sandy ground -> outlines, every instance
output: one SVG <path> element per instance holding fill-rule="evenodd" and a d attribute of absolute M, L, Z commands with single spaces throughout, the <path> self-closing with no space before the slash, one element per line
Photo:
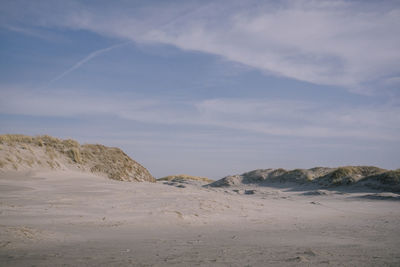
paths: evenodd
<path fill-rule="evenodd" d="M 318 190 L 310 188 L 289 187 L 285 188 L 264 187 L 252 188 L 206 188 L 193 184 L 187 184 L 185 188 L 162 184 L 119 182 L 96 176 L 74 172 L 52 172 L 44 173 L 2 172 L 0 176 L 0 266 L 127 266 L 317 266 L 400 266 L 400 200 L 397 194 L 383 194 L 355 189 L 351 192 Z"/>

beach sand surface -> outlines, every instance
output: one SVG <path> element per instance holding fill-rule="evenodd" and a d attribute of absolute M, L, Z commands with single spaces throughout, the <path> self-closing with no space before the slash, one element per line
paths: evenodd
<path fill-rule="evenodd" d="M 400 199 L 398 194 L 381 192 L 360 188 L 332 188 L 328 190 L 287 184 L 279 186 L 244 186 L 213 188 L 194 183 L 186 183 L 181 186 L 163 182 L 151 183 L 120 182 L 82 172 L 64 171 L 41 172 L 37 171 L 2 171 L 0 175 L 0 266 L 7 266 L 400 266 Z"/>

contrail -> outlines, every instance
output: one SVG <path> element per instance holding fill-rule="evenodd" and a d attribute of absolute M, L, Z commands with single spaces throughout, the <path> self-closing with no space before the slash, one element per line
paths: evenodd
<path fill-rule="evenodd" d="M 58 76 L 49 81 L 48 84 L 50 84 L 62 78 L 71 72 L 77 69 L 82 65 L 94 58 L 104 53 L 114 49 L 125 45 L 129 43 L 131 43 L 131 41 L 127 41 L 129 42 L 126 42 L 118 44 L 105 48 L 97 50 L 91 53 L 87 56 L 75 64 L 70 68 Z"/>

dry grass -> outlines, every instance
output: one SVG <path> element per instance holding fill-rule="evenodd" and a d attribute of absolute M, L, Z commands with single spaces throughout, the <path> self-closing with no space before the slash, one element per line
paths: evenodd
<path fill-rule="evenodd" d="M 32 167 L 34 163 L 34 160 L 32 159 L 26 159 L 24 162 L 30 167 Z"/>
<path fill-rule="evenodd" d="M 18 143 L 21 144 L 28 144 L 32 143 L 33 139 L 33 138 L 28 136 L 22 135 L 13 135 L 7 134 L 5 135 L 0 135 L 0 144 L 14 145 Z"/>
<path fill-rule="evenodd" d="M 95 163 L 91 168 L 91 172 L 101 172 L 105 173 L 112 179 L 118 180 L 137 181 L 150 181 L 155 182 L 155 180 L 145 168 L 134 161 L 119 148 L 107 147 L 100 145 L 88 144 L 81 146 L 81 151 L 82 159 L 84 163 L 90 162 Z"/>
<path fill-rule="evenodd" d="M 355 184 L 360 185 L 364 185 L 372 188 L 393 191 L 400 191 L 400 169 L 391 171 L 372 166 L 346 166 L 344 167 L 332 168 L 318 167 L 310 169 L 297 169 L 289 171 L 282 169 L 259 169 L 238 175 L 228 176 L 211 184 L 211 186 L 217 186 L 215 187 L 248 184 L 284 183 L 286 182 L 302 184 L 312 184 L 327 187 L 331 187 L 351 185 Z"/>
<path fill-rule="evenodd" d="M 51 169 L 55 169 L 55 167 L 52 161 L 47 161 L 47 163 L 50 167 Z"/>
<path fill-rule="evenodd" d="M 46 154 L 48 155 L 51 160 L 55 159 L 57 156 L 55 151 L 54 148 L 50 147 L 47 147 L 46 145 L 45 150 Z"/>
<path fill-rule="evenodd" d="M 320 179 L 330 184 L 335 185 L 343 185 L 352 184 L 366 177 L 374 175 L 380 174 L 386 171 L 386 170 L 371 166 L 346 166 L 344 167 L 340 167 Z"/>
<path fill-rule="evenodd" d="M 16 134 L 8 134 L 4 135 L 0 135 L 0 144 L 4 144 L 12 146 L 21 145 L 19 146 L 33 145 L 51 147 L 57 150 L 60 150 L 68 148 L 78 147 L 80 146 L 78 142 L 70 139 L 64 140 L 56 138 L 46 135 L 38 136 L 34 137 Z"/>
<path fill-rule="evenodd" d="M 22 163 L 23 161 L 22 157 L 18 155 L 16 155 L 17 161 L 17 163 Z"/>
<path fill-rule="evenodd" d="M 400 184 L 400 171 L 399 169 L 397 170 L 389 171 L 378 175 L 374 177 L 383 184 L 392 185 L 396 185 Z"/>
<path fill-rule="evenodd" d="M 208 178 L 204 177 L 193 176 L 184 174 L 179 174 L 181 175 L 174 175 L 168 176 L 161 178 L 157 179 L 157 181 L 164 181 L 181 180 L 190 180 L 199 181 L 209 183 L 211 183 L 215 181 Z"/>
<path fill-rule="evenodd" d="M 155 180 L 147 170 L 137 162 L 133 160 L 121 150 L 117 148 L 108 147 L 101 145 L 93 145 L 89 144 L 81 145 L 76 141 L 71 139 L 63 140 L 46 135 L 33 137 L 22 135 L 0 135 L 0 145 L 11 147 L 14 155 L 18 157 L 19 149 L 30 150 L 34 156 L 33 147 L 42 149 L 48 159 L 43 159 L 52 170 L 61 166 L 55 159 L 61 160 L 64 158 L 68 159 L 69 164 L 73 165 L 80 169 L 84 169 L 96 173 L 103 173 L 112 179 L 124 181 L 148 181 L 155 182 Z M 12 164 L 16 163 L 9 157 L 5 157 Z M 25 162 L 23 158 L 18 158 L 19 163 Z M 38 158 L 34 158 L 39 165 L 42 163 Z M 32 166 L 31 158 L 27 166 Z M 6 165 L 3 162 L 2 166 Z"/>
<path fill-rule="evenodd" d="M 67 155 L 76 163 L 82 163 L 81 155 L 79 149 L 74 147 L 72 148 L 71 149 L 67 151 Z"/>

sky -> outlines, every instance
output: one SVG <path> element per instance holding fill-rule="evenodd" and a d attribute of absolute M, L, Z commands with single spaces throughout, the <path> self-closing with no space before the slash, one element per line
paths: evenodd
<path fill-rule="evenodd" d="M 46 134 L 61 138 L 71 138 L 83 143 L 96 143 L 119 147 L 144 166 L 156 177 L 183 173 L 215 179 L 260 168 L 309 168 L 317 166 L 372 165 L 390 169 L 400 168 L 400 1 L 318 1 L 304 0 L 282 1 L 238 1 L 234 0 L 194 1 L 154 1 L 0 0 L 0 134 L 13 133 L 32 135 Z"/>

